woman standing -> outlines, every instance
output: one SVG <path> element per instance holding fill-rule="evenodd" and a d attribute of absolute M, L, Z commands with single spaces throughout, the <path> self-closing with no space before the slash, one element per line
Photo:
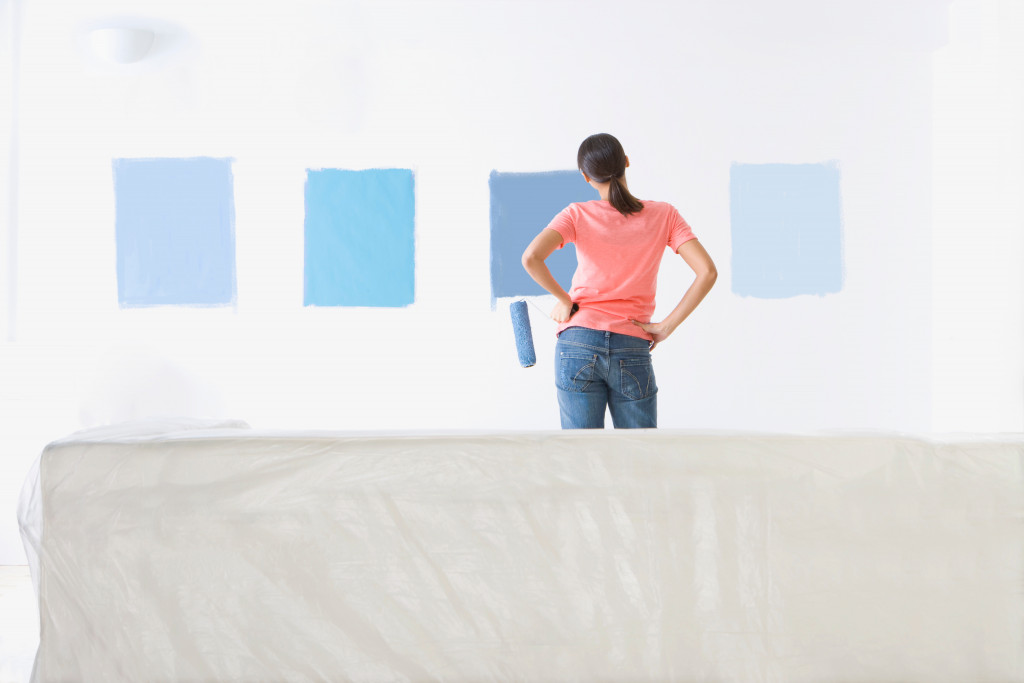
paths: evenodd
<path fill-rule="evenodd" d="M 521 260 L 530 276 L 559 300 L 550 315 L 559 324 L 556 348 L 556 381 L 562 428 L 603 428 L 606 406 L 616 428 L 652 428 L 657 426 L 657 392 L 650 351 L 671 335 L 703 299 L 716 281 L 717 271 L 711 259 L 676 209 L 668 203 L 638 200 L 628 190 L 624 174 L 629 162 L 618 139 L 608 134 L 596 134 L 585 139 L 578 151 L 578 167 L 586 181 L 600 193 L 601 200 L 569 204 L 528 246 Z M 697 277 L 670 314 L 662 322 L 649 322 L 655 308 L 657 277 L 665 246 L 679 254 Z M 552 252 L 570 242 L 576 245 L 578 265 L 568 294 L 553 277 L 545 262 Z"/>

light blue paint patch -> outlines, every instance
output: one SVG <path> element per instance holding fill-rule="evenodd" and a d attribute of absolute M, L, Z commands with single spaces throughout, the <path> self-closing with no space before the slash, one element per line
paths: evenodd
<path fill-rule="evenodd" d="M 230 159 L 196 158 L 114 159 L 113 164 L 115 191 L 115 213 L 118 295 L 121 308 L 169 305 L 204 306 L 230 305 L 236 301 L 236 288 L 233 177 Z"/>
<path fill-rule="evenodd" d="M 730 199 L 732 250 L 732 291 L 738 295 L 772 299 L 793 297 L 804 294 L 821 295 L 839 292 L 843 285 L 843 265 L 839 167 L 836 162 L 816 164 L 732 164 L 730 178 Z"/>
<path fill-rule="evenodd" d="M 579 171 L 567 171 L 524 173 L 501 173 L 492 170 L 489 181 L 490 189 L 491 285 L 493 302 L 497 297 L 547 294 L 526 272 L 521 263 L 522 254 L 534 237 L 545 228 L 556 215 L 570 203 L 600 199 L 599 193 L 586 183 Z M 577 264 L 575 250 L 571 244 L 551 254 L 546 262 L 553 276 L 567 291 Z"/>
<path fill-rule="evenodd" d="M 308 170 L 305 191 L 305 270 L 304 303 L 308 306 L 402 307 L 413 303 L 415 292 L 415 212 L 414 173 L 407 169 L 340 170 L 336 169 Z"/>

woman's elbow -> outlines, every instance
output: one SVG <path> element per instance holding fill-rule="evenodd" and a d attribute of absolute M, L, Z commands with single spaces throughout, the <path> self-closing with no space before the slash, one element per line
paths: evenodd
<path fill-rule="evenodd" d="M 533 266 L 535 266 L 538 261 L 541 261 L 533 250 L 528 248 L 523 254 L 521 259 L 522 267 L 529 272 Z"/>

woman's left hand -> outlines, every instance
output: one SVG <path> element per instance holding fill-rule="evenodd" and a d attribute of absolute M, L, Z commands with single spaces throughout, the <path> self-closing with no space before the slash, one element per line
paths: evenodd
<path fill-rule="evenodd" d="M 556 322 L 561 323 L 568 321 L 572 315 L 574 306 L 572 301 L 567 302 L 569 303 L 558 301 L 549 316 Z"/>

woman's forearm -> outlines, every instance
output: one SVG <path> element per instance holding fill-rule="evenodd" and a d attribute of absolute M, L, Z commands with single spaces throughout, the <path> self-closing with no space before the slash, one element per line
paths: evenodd
<path fill-rule="evenodd" d="M 542 287 L 557 298 L 562 303 L 572 304 L 568 293 L 564 289 L 552 275 L 544 260 L 536 257 L 526 256 L 522 259 L 523 267 L 532 278 Z"/>
<path fill-rule="evenodd" d="M 694 281 L 676 306 L 662 322 L 668 327 L 668 334 L 675 330 L 696 308 L 712 288 L 717 278 L 717 272 L 713 270 L 698 274 Z"/>
<path fill-rule="evenodd" d="M 571 300 L 568 294 L 552 275 L 545 262 L 548 257 L 562 244 L 562 236 L 556 231 L 549 228 L 544 228 L 527 247 L 522 256 L 521 262 L 524 268 L 531 277 L 546 290 L 556 297 L 562 306 L 571 306 Z"/>

